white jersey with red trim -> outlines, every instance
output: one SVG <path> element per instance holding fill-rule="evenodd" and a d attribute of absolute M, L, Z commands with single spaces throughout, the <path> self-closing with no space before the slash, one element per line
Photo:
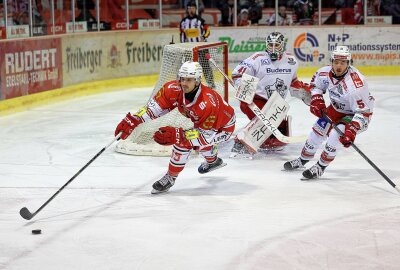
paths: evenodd
<path fill-rule="evenodd" d="M 317 94 L 323 94 L 327 92 L 329 93 L 330 102 L 335 109 L 337 111 L 344 114 L 354 115 L 353 120 L 359 123 L 362 130 L 367 128 L 374 106 L 374 98 L 370 94 L 367 81 L 360 71 L 351 65 L 346 75 L 340 80 L 334 79 L 331 66 L 326 66 L 321 68 L 316 72 L 311 81 L 312 90 L 311 91 L 312 95 Z"/>
<path fill-rule="evenodd" d="M 298 63 L 295 57 L 287 52 L 283 53 L 282 58 L 278 60 L 274 61 L 271 60 L 269 54 L 266 52 L 258 52 L 241 62 L 232 72 L 232 78 L 237 88 L 240 84 L 240 81 L 243 73 L 245 73 L 260 79 L 256 91 L 256 95 L 267 99 L 272 95 L 273 91 L 278 91 L 280 95 L 284 98 L 286 97 L 292 82 L 297 81 L 297 75 Z"/>

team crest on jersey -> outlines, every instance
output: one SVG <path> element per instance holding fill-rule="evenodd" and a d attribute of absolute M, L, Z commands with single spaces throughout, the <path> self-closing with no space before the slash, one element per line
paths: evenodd
<path fill-rule="evenodd" d="M 269 59 L 262 59 L 261 61 L 261 65 L 270 65 L 270 63 Z"/>
<path fill-rule="evenodd" d="M 246 62 L 247 61 L 242 61 L 242 63 L 241 61 L 239 65 L 241 66 L 245 66 L 250 68 L 253 66 L 251 64 Z"/>
<path fill-rule="evenodd" d="M 328 76 L 329 73 L 327 72 L 321 72 L 320 71 L 319 76 Z"/>
<path fill-rule="evenodd" d="M 350 75 L 353 81 L 356 88 L 359 88 L 363 86 L 363 83 L 361 79 L 357 73 L 350 73 Z"/>
<path fill-rule="evenodd" d="M 297 64 L 296 63 L 295 59 L 292 57 L 288 57 L 288 64 L 293 65 Z"/>
<path fill-rule="evenodd" d="M 277 91 L 283 98 L 285 95 L 285 93 L 288 87 L 287 87 L 282 79 L 278 78 L 277 78 L 275 83 L 272 85 L 268 85 L 265 87 L 266 93 L 267 91 L 267 96 L 269 97 L 272 95 L 273 91 Z"/>

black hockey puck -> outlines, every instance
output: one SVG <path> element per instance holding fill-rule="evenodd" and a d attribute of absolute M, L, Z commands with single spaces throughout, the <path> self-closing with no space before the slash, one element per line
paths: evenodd
<path fill-rule="evenodd" d="M 33 231 L 32 229 L 32 234 L 41 234 L 41 229 L 34 229 Z"/>

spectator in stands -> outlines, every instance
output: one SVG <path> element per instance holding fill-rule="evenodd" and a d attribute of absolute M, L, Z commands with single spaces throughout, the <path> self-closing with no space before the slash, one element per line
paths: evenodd
<path fill-rule="evenodd" d="M 386 1 L 382 2 L 382 7 L 383 11 L 382 15 L 392 16 L 392 23 L 395 24 L 400 24 L 400 4 L 399 0 L 384 0 Z"/>
<path fill-rule="evenodd" d="M 74 19 L 77 21 L 95 22 L 97 21 L 96 19 L 90 11 L 95 9 L 95 5 L 93 1 L 94 0 L 77 0 L 77 7 L 80 11 L 79 15 Z"/>
<path fill-rule="evenodd" d="M 367 7 L 367 12 L 368 16 L 380 16 L 381 14 L 380 9 L 381 11 L 381 1 L 379 0 L 371 0 L 367 1 L 368 6 Z"/>
<path fill-rule="evenodd" d="M 206 42 L 210 34 L 210 30 L 209 26 L 204 22 L 206 21 L 197 15 L 196 16 L 197 7 L 195 0 L 188 3 L 187 9 L 188 15 L 180 21 L 180 39 L 181 43 L 190 42 Z M 215 88 L 214 78 L 213 77 L 212 70 L 208 61 L 205 56 L 206 53 L 208 53 L 207 50 L 201 50 L 199 53 L 199 61 L 202 67 L 209 87 Z"/>
<path fill-rule="evenodd" d="M 222 26 L 228 26 L 233 25 L 233 0 L 220 0 L 217 4 L 218 9 L 221 11 L 221 20 L 219 21 L 219 25 Z"/>
<path fill-rule="evenodd" d="M 250 20 L 252 25 L 258 25 L 259 21 L 262 17 L 262 7 L 254 0 L 249 0 L 249 8 L 248 6 L 249 14 L 249 20 Z"/>
<path fill-rule="evenodd" d="M 29 17 L 29 12 L 30 12 L 29 8 L 30 4 L 29 5 L 29 0 L 19 0 L 21 1 L 17 1 L 9 3 L 8 4 L 8 11 L 11 15 L 12 13 L 13 20 L 13 24 L 20 25 L 28 25 L 30 24 Z M 42 17 L 40 13 L 42 10 L 42 5 L 40 0 L 34 0 L 31 2 L 32 6 L 32 22 L 34 26 L 39 25 L 43 23 L 43 21 Z"/>
<path fill-rule="evenodd" d="M 364 10 L 362 0 L 357 0 L 354 5 L 353 10 L 354 8 L 354 18 L 355 24 L 363 24 L 364 22 Z"/>
<path fill-rule="evenodd" d="M 292 25 L 293 23 L 291 16 L 290 17 L 287 13 L 286 6 L 284 5 L 280 5 L 278 9 L 278 18 L 277 25 L 280 26 L 285 26 Z M 276 25 L 276 16 L 275 12 L 269 19 L 268 21 L 268 25 L 272 26 Z"/>
<path fill-rule="evenodd" d="M 249 14 L 248 9 L 243 8 L 240 12 L 238 17 L 238 21 L 237 25 L 240 26 L 248 26 L 252 23 L 249 20 Z"/>
<path fill-rule="evenodd" d="M 313 25 L 314 23 L 313 18 L 315 11 L 313 3 L 309 0 L 298 0 L 294 3 L 293 8 L 297 18 L 297 23 L 301 25 Z"/>

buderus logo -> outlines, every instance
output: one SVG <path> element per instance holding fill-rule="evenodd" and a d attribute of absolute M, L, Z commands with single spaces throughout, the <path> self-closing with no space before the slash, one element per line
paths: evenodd
<path fill-rule="evenodd" d="M 294 46 L 294 52 L 297 58 L 301 61 L 305 62 L 322 61 L 325 57 L 324 53 L 320 53 L 318 49 L 319 45 L 317 38 L 313 35 L 309 33 L 302 33 L 295 39 Z M 312 48 L 316 48 L 310 53 L 306 53 L 305 51 L 307 50 L 301 48 L 304 42 L 310 43 Z"/>

